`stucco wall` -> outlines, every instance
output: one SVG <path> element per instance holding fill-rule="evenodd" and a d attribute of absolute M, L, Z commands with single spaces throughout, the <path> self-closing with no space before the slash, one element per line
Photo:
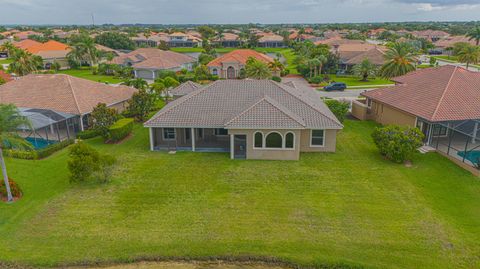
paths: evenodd
<path fill-rule="evenodd" d="M 335 152 L 336 150 L 336 138 L 338 130 L 325 130 L 324 136 L 325 135 L 324 145 L 323 147 L 315 146 L 311 147 L 311 130 L 302 130 L 301 133 L 301 138 L 300 151 L 303 152 Z"/>
<path fill-rule="evenodd" d="M 353 100 L 352 103 L 352 113 L 351 111 L 352 116 L 360 120 L 367 120 L 367 113 L 368 109 L 367 105 L 357 100 Z"/>
<path fill-rule="evenodd" d="M 416 121 L 416 116 L 399 110 L 385 104 L 379 103 L 372 101 L 371 110 L 369 117 L 379 123 L 386 125 L 392 124 L 393 125 L 402 125 L 415 127 Z"/>

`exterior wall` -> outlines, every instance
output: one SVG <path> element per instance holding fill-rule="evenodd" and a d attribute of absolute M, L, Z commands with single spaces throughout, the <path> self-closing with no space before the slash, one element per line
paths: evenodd
<path fill-rule="evenodd" d="M 214 72 L 212 71 L 215 69 L 217 69 L 217 75 L 220 77 L 218 78 L 227 79 L 227 71 L 229 67 L 233 67 L 235 71 L 235 78 L 239 78 L 240 76 L 241 69 L 246 67 L 244 65 L 239 63 L 240 62 L 233 62 L 229 63 L 222 63 L 222 66 L 218 67 L 209 67 L 210 72 L 213 76 Z"/>
<path fill-rule="evenodd" d="M 54 59 L 56 58 L 52 58 L 50 59 L 43 59 L 43 63 L 44 65 L 48 63 L 51 64 L 55 63 L 56 62 L 60 64 L 61 69 L 65 69 L 69 68 L 68 58 L 62 58 Z"/>
<path fill-rule="evenodd" d="M 154 79 L 154 72 L 153 74 L 152 70 L 143 70 L 137 69 L 136 71 L 135 69 L 136 78 L 148 79 L 150 80 Z"/>
<path fill-rule="evenodd" d="M 393 124 L 394 125 L 403 125 L 408 126 L 415 127 L 416 123 L 416 116 L 399 110 L 388 105 L 372 101 L 370 112 L 368 115 L 368 118 L 374 120 L 379 123 L 385 125 Z"/>
<path fill-rule="evenodd" d="M 303 152 L 335 152 L 336 150 L 336 138 L 338 130 L 328 129 L 324 131 L 324 145 L 320 147 L 321 146 L 311 146 L 311 130 L 302 130 L 301 133 L 301 138 L 300 151 Z"/>
<path fill-rule="evenodd" d="M 116 109 L 118 113 L 120 113 L 124 111 L 125 111 L 128 106 L 128 101 L 124 101 L 110 106 L 108 107 L 112 108 Z"/>
<path fill-rule="evenodd" d="M 368 114 L 367 116 L 368 110 L 368 108 L 366 104 L 358 100 L 354 100 L 352 103 L 352 110 L 351 112 L 352 116 L 360 120 L 367 120 L 368 118 Z"/>

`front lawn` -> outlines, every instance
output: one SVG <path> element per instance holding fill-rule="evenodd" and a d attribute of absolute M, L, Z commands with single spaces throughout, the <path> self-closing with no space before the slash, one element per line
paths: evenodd
<path fill-rule="evenodd" d="M 331 81 L 347 83 L 347 87 L 358 86 L 367 86 L 374 85 L 372 86 L 385 85 L 390 85 L 394 84 L 393 82 L 387 79 L 379 78 L 380 77 L 374 78 L 369 78 L 368 81 L 361 81 L 361 79 L 357 77 L 353 76 L 338 76 L 334 74 L 330 75 L 331 74 L 328 75 Z"/>
<path fill-rule="evenodd" d="M 10 64 L 14 61 L 11 59 L 0 59 L 0 65 L 6 64 Z"/>
<path fill-rule="evenodd" d="M 83 68 L 79 69 L 75 69 L 59 70 L 58 73 L 63 74 L 67 74 L 73 76 L 90 80 L 98 82 L 113 84 L 115 84 L 122 83 L 124 80 L 111 76 L 101 75 L 94 75 L 91 70 L 90 68 Z"/>
<path fill-rule="evenodd" d="M 380 157 L 370 137 L 375 123 L 348 120 L 338 138 L 337 153 L 303 153 L 300 161 L 231 161 L 228 154 L 179 152 L 173 155 L 148 151 L 148 131 L 137 124 L 133 137 L 119 145 L 105 145 L 99 138 L 87 141 L 100 151 L 117 156 L 119 163 L 112 182 L 105 185 L 89 184 L 77 185 L 68 183 L 67 150 L 41 161 L 7 160 L 10 176 L 23 186 L 24 198 L 13 204 L 0 203 L 0 260 L 44 266 L 99 261 L 122 262 L 145 258 L 178 257 L 198 258 L 235 256 L 250 257 L 273 257 L 305 265 L 349 265 L 372 268 L 478 268 L 480 264 L 480 180 L 438 154 L 416 155 L 411 168 L 389 162 Z"/>

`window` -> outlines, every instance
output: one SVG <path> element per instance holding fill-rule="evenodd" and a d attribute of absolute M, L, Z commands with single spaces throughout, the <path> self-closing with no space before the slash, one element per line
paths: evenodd
<path fill-rule="evenodd" d="M 447 136 L 447 127 L 440 125 L 435 125 L 433 129 L 433 136 Z"/>
<path fill-rule="evenodd" d="M 282 148 L 282 137 L 279 133 L 275 132 L 272 132 L 266 136 L 265 143 L 265 147 L 268 148 Z"/>
<path fill-rule="evenodd" d="M 324 130 L 311 130 L 311 146 L 324 146 Z"/>
<path fill-rule="evenodd" d="M 188 128 L 183 129 L 185 130 L 185 138 L 186 140 L 190 140 L 191 138 L 191 130 L 192 129 Z"/>
<path fill-rule="evenodd" d="M 214 132 L 216 136 L 224 136 L 228 135 L 228 130 L 226 129 L 220 128 L 216 128 Z"/>
<path fill-rule="evenodd" d="M 257 148 L 262 148 L 263 146 L 263 133 L 259 132 L 256 132 L 254 136 L 254 147 Z"/>
<path fill-rule="evenodd" d="M 294 134 L 292 133 L 287 133 L 285 136 L 285 148 L 294 148 Z"/>
<path fill-rule="evenodd" d="M 216 68 L 212 70 L 212 75 L 218 75 L 218 71 Z"/>
<path fill-rule="evenodd" d="M 198 129 L 197 130 L 197 134 L 198 138 L 203 138 L 203 130 L 204 129 L 200 128 Z"/>
<path fill-rule="evenodd" d="M 164 140 L 175 140 L 176 136 L 176 133 L 174 128 L 164 128 L 163 131 L 163 136 Z"/>

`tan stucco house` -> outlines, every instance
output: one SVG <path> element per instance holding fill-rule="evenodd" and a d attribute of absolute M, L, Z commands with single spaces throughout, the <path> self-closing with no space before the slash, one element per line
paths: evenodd
<path fill-rule="evenodd" d="M 254 58 L 258 60 L 267 64 L 273 62 L 274 59 L 266 55 L 256 51 L 249 49 L 238 49 L 225 54 L 215 59 L 209 63 L 207 65 L 211 74 L 220 77 L 218 78 L 231 79 L 240 78 L 245 69 L 246 64 L 249 58 Z"/>
<path fill-rule="evenodd" d="M 298 160 L 301 152 L 334 152 L 336 148 L 336 133 L 343 128 L 341 124 L 316 93 L 312 91 L 307 91 L 269 80 L 220 80 L 208 85 L 202 86 L 168 104 L 147 122 L 143 125 L 150 129 L 150 146 L 152 151 L 161 150 L 168 150 L 175 151 L 180 150 L 216 152 L 229 152 L 232 159 Z"/>

